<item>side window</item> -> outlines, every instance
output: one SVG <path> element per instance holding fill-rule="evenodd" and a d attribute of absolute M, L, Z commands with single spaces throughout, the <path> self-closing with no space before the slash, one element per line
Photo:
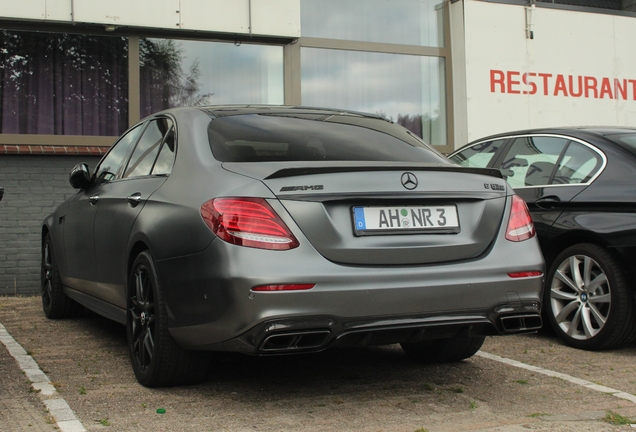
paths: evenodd
<path fill-rule="evenodd" d="M 587 147 L 579 143 L 571 142 L 566 150 L 560 163 L 556 174 L 553 183 L 558 184 L 578 184 L 587 183 L 598 171 L 602 165 L 602 159 L 599 154 Z"/>
<path fill-rule="evenodd" d="M 127 154 L 131 146 L 137 138 L 141 130 L 141 125 L 139 125 L 129 131 L 120 138 L 113 146 L 96 168 L 95 173 L 95 184 L 99 184 L 111 181 L 116 177 Z"/>
<path fill-rule="evenodd" d="M 172 169 L 174 163 L 175 153 L 175 129 L 174 125 L 167 133 L 163 143 L 158 157 L 152 170 L 152 175 L 169 175 Z"/>
<path fill-rule="evenodd" d="M 504 138 L 499 140 L 489 141 L 476 144 L 454 155 L 450 158 L 453 162 L 466 167 L 473 167 L 482 168 L 487 167 L 501 146 L 505 142 Z"/>
<path fill-rule="evenodd" d="M 519 187 L 548 185 L 556 168 L 556 164 L 569 140 L 556 137 L 534 136 L 524 137 L 516 138 L 506 155 L 501 166 L 501 171 L 511 187 L 515 188 Z"/>
<path fill-rule="evenodd" d="M 160 118 L 151 121 L 139 140 L 127 166 L 123 176 L 126 178 L 150 175 L 164 138 L 172 127 L 172 121 L 167 118 Z"/>

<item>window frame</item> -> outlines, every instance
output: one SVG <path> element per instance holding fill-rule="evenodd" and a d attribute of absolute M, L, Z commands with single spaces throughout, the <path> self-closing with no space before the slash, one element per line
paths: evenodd
<path fill-rule="evenodd" d="M 313 48 L 337 50 L 372 52 L 391 54 L 399 54 L 429 57 L 439 57 L 444 59 L 445 67 L 444 77 L 445 81 L 445 88 L 443 94 L 444 108 L 446 112 L 446 133 L 447 143 L 443 146 L 434 146 L 439 152 L 447 154 L 455 151 L 453 91 L 453 68 L 451 52 L 450 27 L 450 9 L 448 3 L 443 3 L 443 47 L 435 47 L 374 42 L 343 40 L 300 36 L 297 43 L 285 46 L 284 62 L 285 66 L 285 103 L 289 105 L 303 105 L 301 94 L 301 48 Z"/>

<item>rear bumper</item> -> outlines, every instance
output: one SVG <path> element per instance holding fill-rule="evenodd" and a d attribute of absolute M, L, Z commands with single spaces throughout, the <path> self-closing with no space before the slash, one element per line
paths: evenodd
<path fill-rule="evenodd" d="M 267 251 L 236 246 L 215 240 L 205 252 L 186 257 L 157 261 L 156 265 L 170 320 L 170 333 L 180 345 L 189 349 L 269 354 L 320 350 L 333 346 L 352 346 L 386 344 L 422 339 L 468 335 L 494 335 L 537 330 L 540 326 L 543 277 L 509 278 L 509 271 L 544 271 L 543 258 L 535 241 L 516 243 L 503 241 L 493 246 L 487 255 L 479 259 L 442 265 L 381 267 L 343 266 L 326 260 L 310 247 L 289 251 Z M 250 289 L 260 284 L 312 283 L 316 286 L 308 291 L 254 292 Z"/>
<path fill-rule="evenodd" d="M 321 351 L 333 347 L 359 347 L 394 344 L 404 342 L 413 343 L 428 339 L 459 337 L 486 336 L 533 332 L 538 330 L 542 325 L 540 313 L 535 305 L 527 305 L 515 313 L 501 315 L 494 313 L 489 317 L 476 315 L 438 316 L 428 318 L 416 317 L 393 319 L 377 319 L 353 320 L 336 317 L 309 317 L 273 320 L 262 323 L 240 336 L 222 343 L 195 347 L 204 350 L 219 350 L 261 355 L 284 354 Z M 206 332 L 202 327 L 197 330 Z"/>

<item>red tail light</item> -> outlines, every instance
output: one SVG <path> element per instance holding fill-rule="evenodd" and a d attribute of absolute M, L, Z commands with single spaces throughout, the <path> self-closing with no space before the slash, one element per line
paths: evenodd
<path fill-rule="evenodd" d="M 215 234 L 224 241 L 237 245 L 258 248 L 276 250 L 286 250 L 298 247 L 299 243 L 288 228 L 268 203 L 263 198 L 217 198 L 206 202 L 202 205 L 200 210 L 204 221 Z"/>
<path fill-rule="evenodd" d="M 538 277 L 543 276 L 543 272 L 539 271 L 522 271 L 518 272 L 512 272 L 507 275 L 511 278 L 525 278 Z"/>
<path fill-rule="evenodd" d="M 288 284 L 286 285 L 265 285 L 253 287 L 251 290 L 254 291 L 292 291 L 305 290 L 312 289 L 316 284 Z"/>
<path fill-rule="evenodd" d="M 512 206 L 509 220 L 505 236 L 507 240 L 515 242 L 523 241 L 531 238 L 535 236 L 535 230 L 529 211 L 525 202 L 518 195 L 512 195 Z"/>

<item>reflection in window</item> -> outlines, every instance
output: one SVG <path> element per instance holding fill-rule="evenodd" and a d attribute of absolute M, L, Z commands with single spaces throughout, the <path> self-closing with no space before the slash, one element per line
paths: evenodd
<path fill-rule="evenodd" d="M 585 146 L 571 141 L 559 164 L 559 167 L 552 183 L 559 184 L 580 184 L 589 182 L 601 167 L 602 161 L 601 157 L 595 152 Z"/>
<path fill-rule="evenodd" d="M 197 106 L 211 104 L 282 104 L 284 100 L 283 69 L 283 47 L 273 46 L 242 44 L 238 46 L 232 43 L 158 39 L 140 39 L 141 88 L 141 113 L 143 117 L 163 109 L 178 106 Z"/>
<path fill-rule="evenodd" d="M 172 125 L 172 120 L 165 118 L 160 118 L 150 122 L 137 144 L 126 169 L 123 177 L 133 177 L 150 175 L 150 173 L 160 149 L 164 137 L 170 129 Z"/>
<path fill-rule="evenodd" d="M 112 181 L 117 176 L 126 155 L 127 155 L 131 145 L 135 142 L 142 128 L 141 126 L 137 126 L 129 131 L 116 142 L 111 149 L 98 165 L 95 172 L 96 184 Z"/>
<path fill-rule="evenodd" d="M 158 157 L 152 170 L 152 175 L 170 175 L 174 163 L 175 149 L 175 131 L 173 126 L 169 131 L 164 140 Z"/>
<path fill-rule="evenodd" d="M 521 137 L 516 139 L 506 155 L 502 164 L 502 169 L 508 182 L 513 188 L 529 186 L 538 186 L 550 184 L 552 175 L 555 170 L 557 162 L 561 153 L 569 141 L 565 139 L 554 137 L 534 136 L 536 137 Z"/>
<path fill-rule="evenodd" d="M 442 9 L 444 2 L 439 0 L 301 0 L 301 29 L 303 37 L 312 37 L 401 44 L 436 47 L 443 46 L 443 30 Z"/>
<path fill-rule="evenodd" d="M 454 162 L 465 167 L 474 167 L 483 168 L 487 167 L 501 146 L 506 140 L 504 139 L 500 139 L 476 144 L 449 158 Z M 510 167 L 502 167 L 502 171 L 506 168 Z"/>
<path fill-rule="evenodd" d="M 443 58 L 381 53 L 307 48 L 302 48 L 301 79 L 303 105 L 316 106 L 362 111 L 382 115 L 404 126 L 432 145 L 446 145 L 445 65 Z"/>
<path fill-rule="evenodd" d="M 118 136 L 128 127 L 128 43 L 127 38 L 72 34 L 37 33 L 0 30 L 0 132 L 7 134 L 101 135 L 106 136 Z"/>

